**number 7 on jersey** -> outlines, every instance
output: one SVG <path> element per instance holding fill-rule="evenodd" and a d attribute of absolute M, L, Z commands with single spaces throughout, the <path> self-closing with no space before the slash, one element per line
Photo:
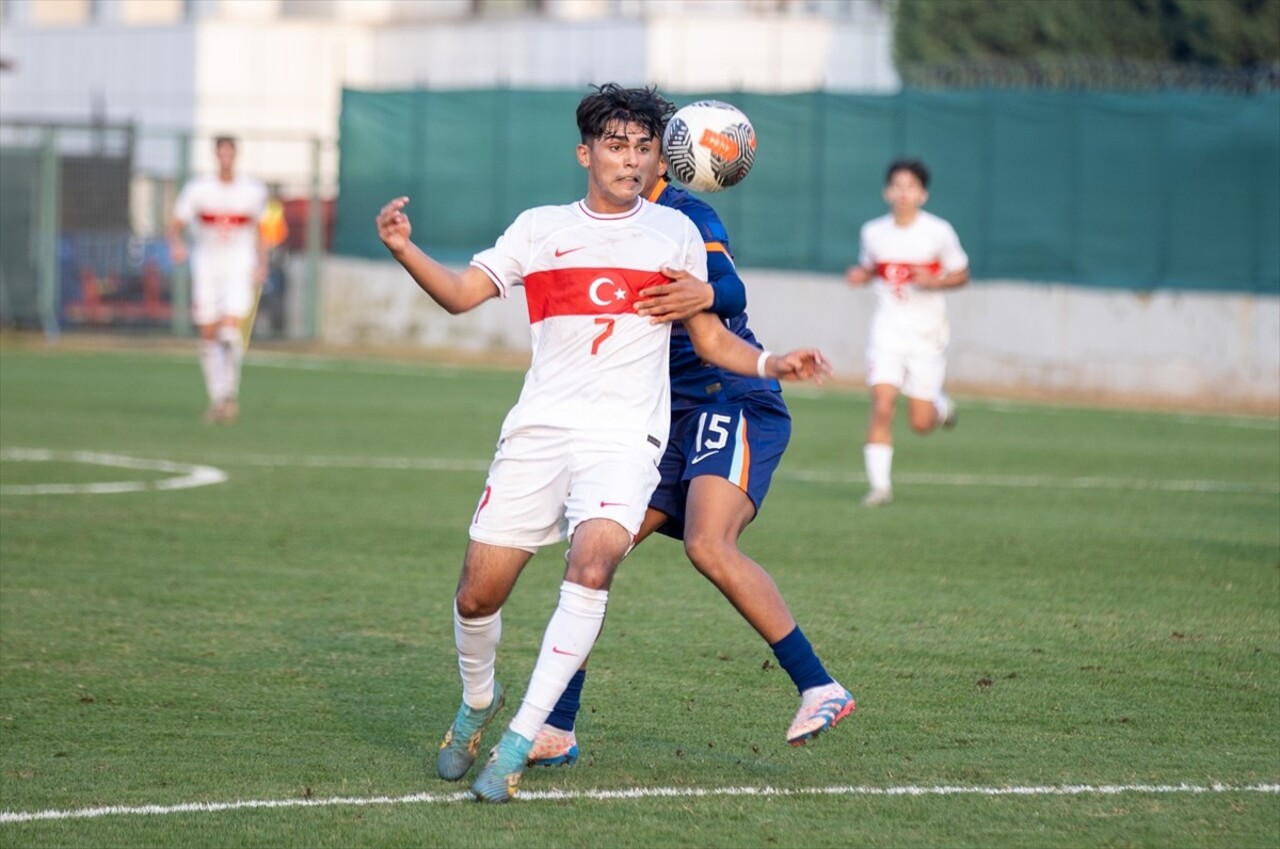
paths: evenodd
<path fill-rule="evenodd" d="M 591 352 L 593 356 L 598 354 L 600 346 L 613 332 L 616 319 L 612 318 L 597 318 L 594 320 L 596 325 L 604 325 L 604 330 L 594 338 L 592 345 Z"/>

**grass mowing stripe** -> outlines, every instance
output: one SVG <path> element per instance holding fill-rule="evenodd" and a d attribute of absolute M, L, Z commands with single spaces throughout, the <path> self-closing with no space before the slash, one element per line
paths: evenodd
<path fill-rule="evenodd" d="M 1133 794 L 1280 793 L 1280 784 L 1233 785 L 1218 783 L 1203 785 L 1182 783 L 1165 785 L 1082 785 L 988 787 L 972 786 L 902 786 L 894 787 L 838 786 L 807 788 L 739 787 L 713 788 L 669 787 L 568 791 L 557 790 L 522 792 L 514 799 L 520 802 L 593 800 L 605 801 L 659 798 L 842 796 L 1065 796 Z M 54 810 L 35 812 L 0 812 L 0 824 L 65 819 L 89 819 L 107 816 L 148 816 L 187 813 L 213 813 L 232 810 L 451 803 L 475 800 L 471 792 L 461 791 L 447 794 L 420 793 L 402 796 L 336 797 L 321 799 L 245 800 L 222 803 L 190 803 L 177 805 L 109 806 L 62 811 Z"/>

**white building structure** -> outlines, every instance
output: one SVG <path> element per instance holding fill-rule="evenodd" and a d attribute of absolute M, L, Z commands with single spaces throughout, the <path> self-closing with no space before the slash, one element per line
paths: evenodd
<path fill-rule="evenodd" d="M 577 88 L 597 82 L 654 83 L 671 92 L 722 89 L 773 92 L 808 90 L 894 91 L 900 84 L 891 59 L 891 21 L 881 0 L 0 0 L 0 55 L 10 68 L 0 75 L 0 120 L 132 122 L 146 132 L 179 132 L 206 139 L 218 134 L 271 140 L 336 137 L 342 88 L 481 87 Z M 269 181 L 295 184 L 307 168 L 292 146 L 246 145 L 242 166 Z M 139 148 L 139 168 L 152 174 L 175 169 L 170 146 L 144 143 Z M 201 147 L 192 164 L 198 171 L 212 166 L 211 151 Z M 336 163 L 324 163 L 329 177 Z"/>

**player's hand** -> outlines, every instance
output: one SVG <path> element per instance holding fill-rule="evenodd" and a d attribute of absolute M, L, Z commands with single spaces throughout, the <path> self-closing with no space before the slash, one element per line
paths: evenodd
<path fill-rule="evenodd" d="M 380 211 L 376 219 L 376 223 L 379 236 L 383 243 L 392 254 L 398 254 L 406 249 L 410 245 L 411 227 L 409 217 L 403 211 L 410 198 L 402 196 L 387 203 Z"/>
<path fill-rule="evenodd" d="M 818 349 L 804 348 L 791 351 L 784 355 L 772 355 L 766 363 L 766 373 L 771 377 L 782 380 L 811 380 L 819 385 L 834 372 L 830 363 Z"/>
<path fill-rule="evenodd" d="M 174 265 L 179 265 L 185 263 L 188 258 L 188 250 L 185 241 L 181 240 L 177 240 L 170 243 L 169 247 L 171 260 Z"/>
<path fill-rule="evenodd" d="M 935 288 L 940 288 L 939 284 L 942 279 L 941 274 L 935 274 L 926 266 L 912 266 L 911 282 L 917 286 L 928 289 Z"/>
<path fill-rule="evenodd" d="M 860 265 L 849 266 L 846 272 L 846 279 L 852 285 L 864 285 L 870 281 L 872 276 L 870 270 Z"/>
<path fill-rule="evenodd" d="M 268 278 L 269 270 L 269 264 L 266 262 L 260 262 L 255 265 L 253 283 L 260 290 L 264 285 Z"/>
<path fill-rule="evenodd" d="M 652 325 L 686 319 L 710 308 L 714 302 L 714 291 L 710 284 L 695 277 L 686 271 L 663 267 L 660 272 L 670 279 L 669 283 L 649 287 L 640 291 L 640 300 L 635 303 L 636 312 L 640 315 L 649 317 Z"/>

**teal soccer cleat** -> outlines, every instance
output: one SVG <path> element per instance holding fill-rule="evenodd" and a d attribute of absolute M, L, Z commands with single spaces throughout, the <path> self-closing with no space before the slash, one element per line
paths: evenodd
<path fill-rule="evenodd" d="M 533 742 L 508 729 L 491 753 L 490 759 L 473 785 L 471 789 L 479 802 L 504 803 L 515 797 Z"/>
<path fill-rule="evenodd" d="M 486 709 L 472 709 L 464 702 L 460 707 L 454 721 L 441 743 L 436 766 L 438 775 L 444 780 L 459 781 L 468 771 L 476 759 L 482 734 L 504 705 L 505 693 L 501 685 L 495 682 L 493 700 Z"/>

